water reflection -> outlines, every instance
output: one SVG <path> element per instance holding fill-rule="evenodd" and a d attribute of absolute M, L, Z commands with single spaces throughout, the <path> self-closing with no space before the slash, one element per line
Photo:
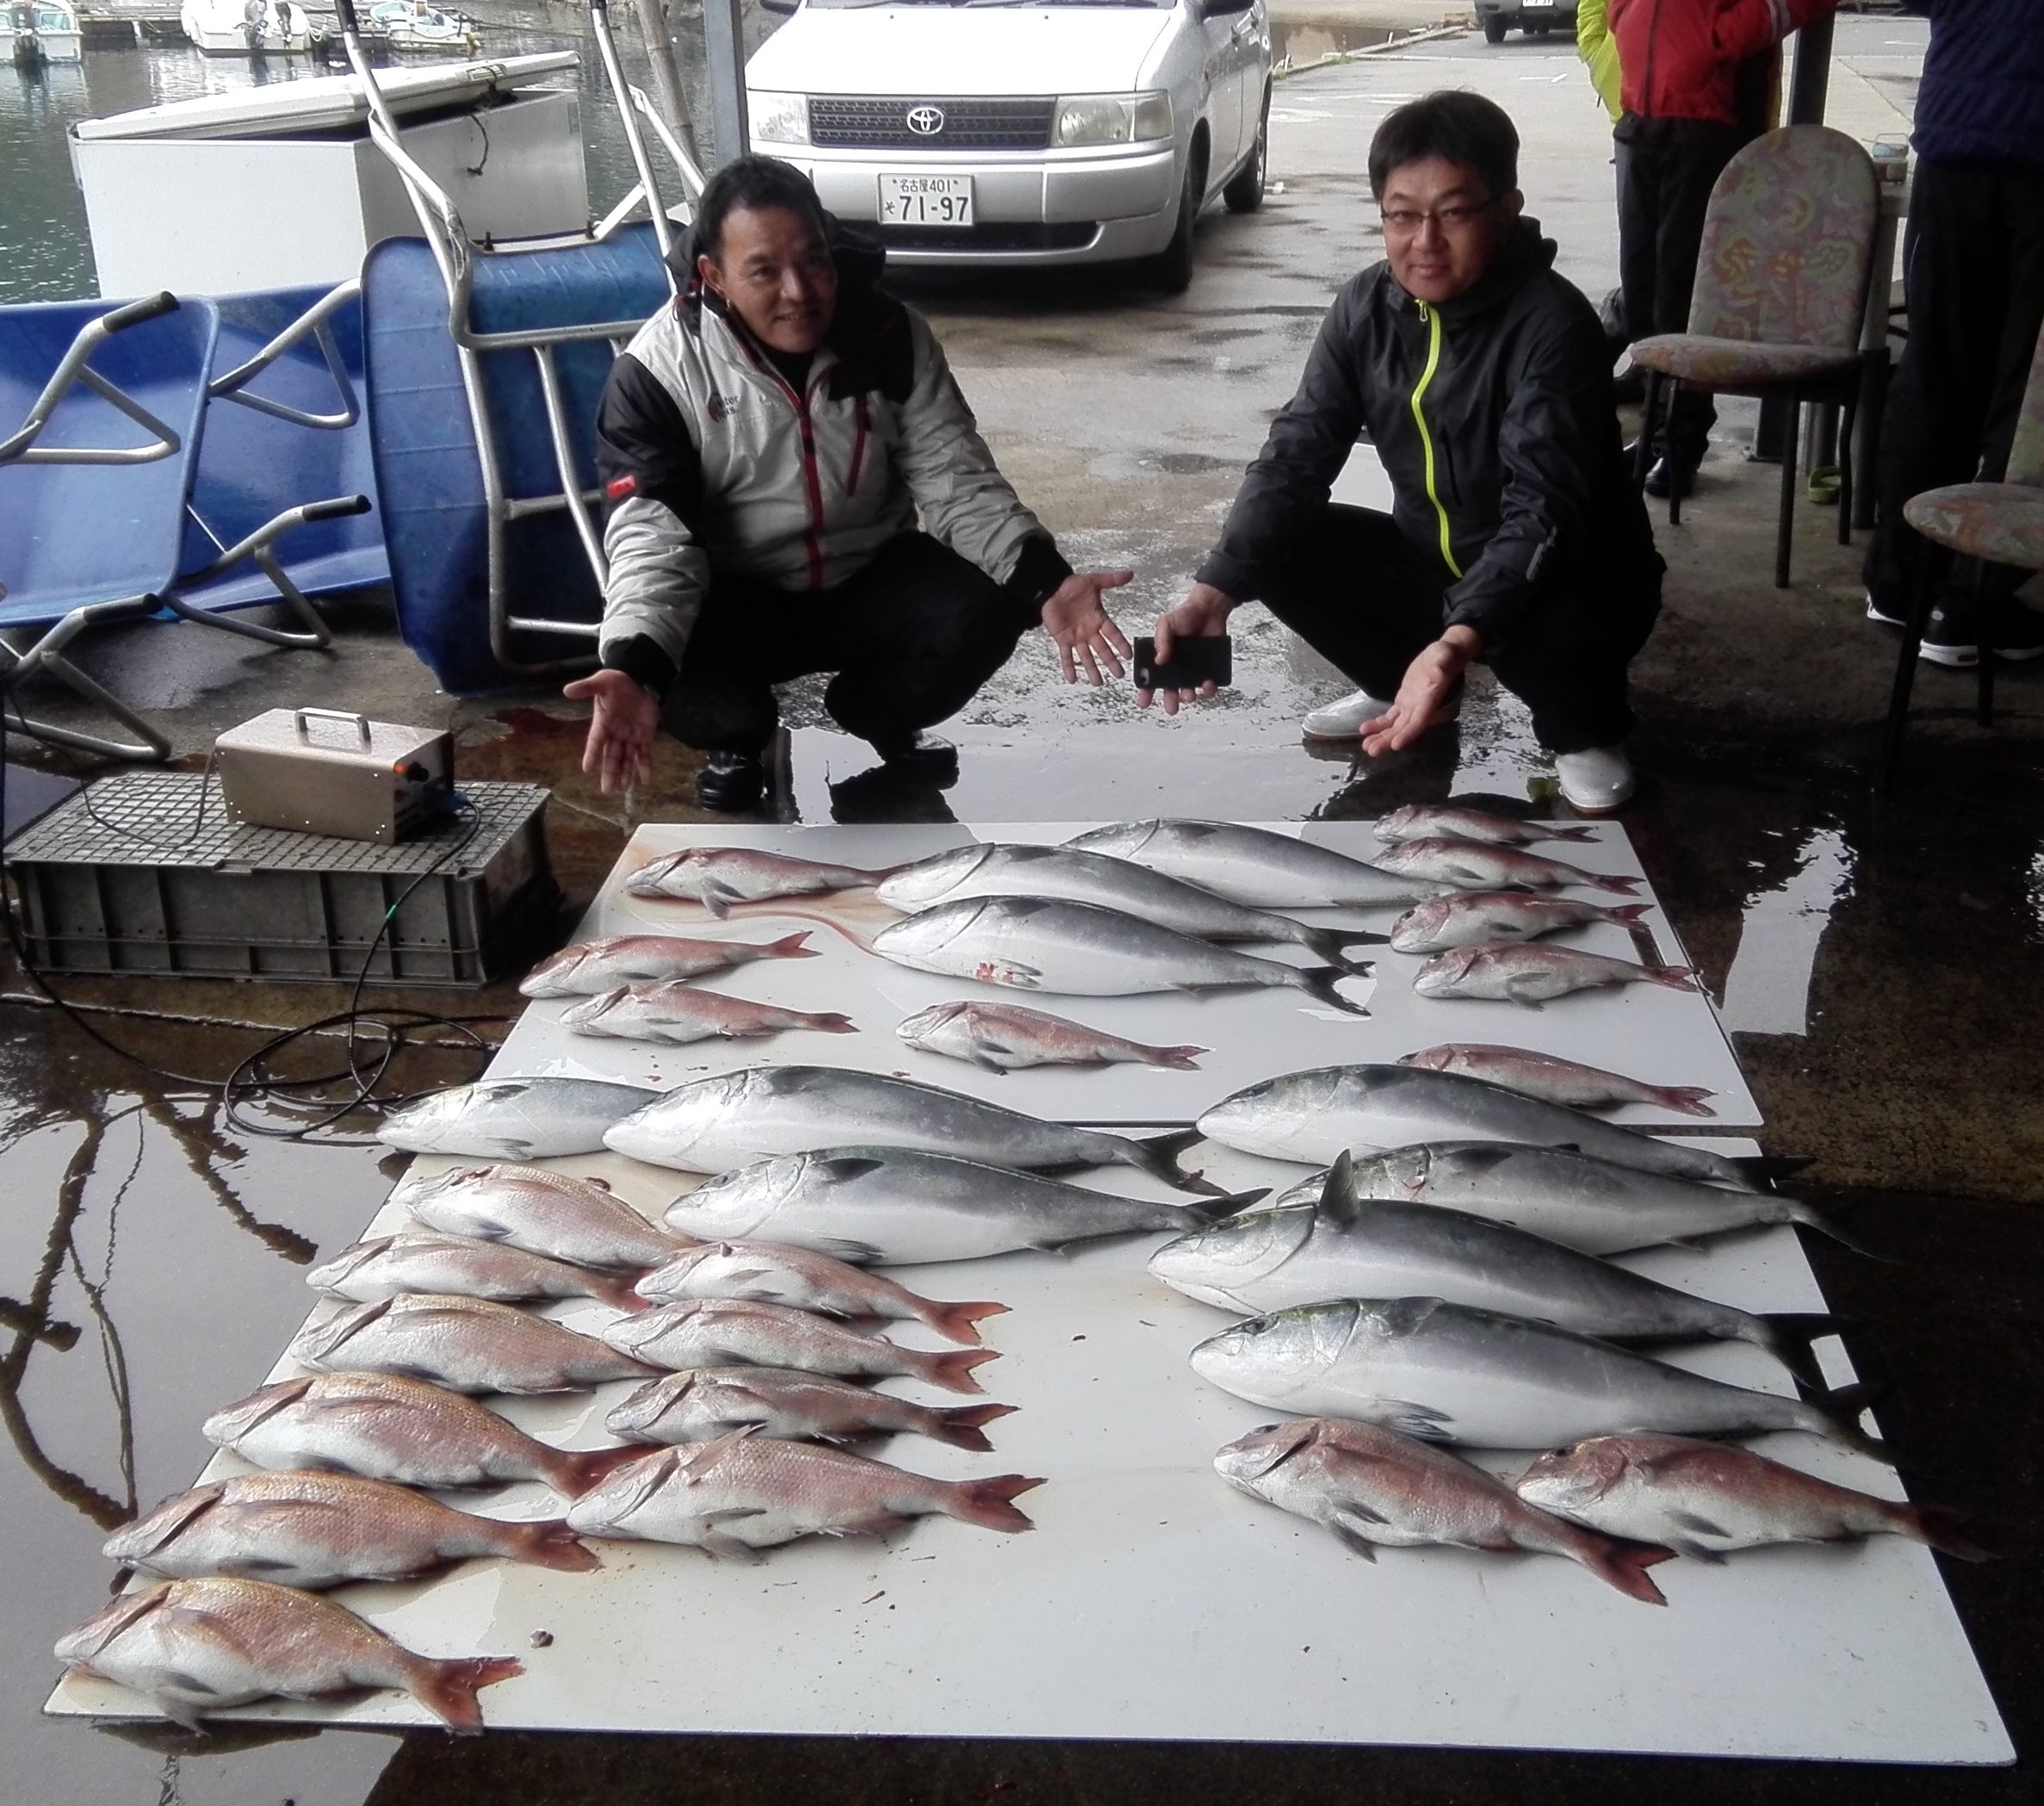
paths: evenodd
<path fill-rule="evenodd" d="M 1837 906 L 1851 896 L 1855 854 L 1842 831 L 1828 826 L 1813 829 L 1803 843 L 1794 871 L 1783 883 L 1757 893 L 1747 903 L 1737 953 L 1726 978 L 1720 1016 L 1726 1030 L 1803 1036 L 1809 1033 L 1809 997 L 1818 950 Z"/>

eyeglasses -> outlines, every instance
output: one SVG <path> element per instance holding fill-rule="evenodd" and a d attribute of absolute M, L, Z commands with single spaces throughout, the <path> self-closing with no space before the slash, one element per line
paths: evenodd
<path fill-rule="evenodd" d="M 1501 197 L 1495 195 L 1480 202 L 1447 206 L 1423 211 L 1407 209 L 1383 209 L 1380 215 L 1384 233 L 1402 236 L 1415 235 L 1425 224 L 1431 222 L 1445 233 L 1453 233 L 1467 229 Z"/>

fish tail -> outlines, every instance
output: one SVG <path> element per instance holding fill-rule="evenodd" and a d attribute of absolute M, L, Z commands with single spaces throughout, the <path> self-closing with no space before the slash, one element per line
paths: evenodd
<path fill-rule="evenodd" d="M 985 1424 L 1014 1412 L 1019 1407 L 997 1403 L 981 1406 L 939 1408 L 932 1413 L 934 1420 L 929 1433 L 937 1440 L 974 1452 L 989 1452 L 993 1445 L 984 1433 Z"/>
<path fill-rule="evenodd" d="M 592 1274 L 587 1276 L 592 1295 L 601 1302 L 626 1313 L 640 1312 L 650 1307 L 653 1300 L 639 1294 L 635 1288 L 641 1274 L 635 1272 L 622 1277 Z"/>
<path fill-rule="evenodd" d="M 1644 902 L 1609 907 L 1605 913 L 1608 919 L 1614 923 L 1632 924 L 1639 922 L 1651 912 L 1651 905 Z"/>
<path fill-rule="evenodd" d="M 999 1358 L 998 1351 L 980 1348 L 936 1353 L 903 1350 L 902 1354 L 914 1356 L 914 1368 L 918 1376 L 952 1392 L 978 1394 L 985 1390 L 976 1379 L 973 1369 L 985 1362 Z"/>
<path fill-rule="evenodd" d="M 1817 1157 L 1793 1155 L 1724 1156 L 1725 1164 L 1743 1183 L 1743 1188 L 1752 1191 L 1773 1191 L 1781 1181 L 1790 1177 L 1812 1164 Z"/>
<path fill-rule="evenodd" d="M 1994 1559 L 1992 1554 L 1959 1532 L 1969 1521 L 1969 1515 L 1956 1509 L 1936 1504 L 1898 1505 L 1894 1507 L 1895 1518 L 1905 1533 L 1937 1551 L 1973 1563 Z"/>
<path fill-rule="evenodd" d="M 484 1724 L 477 1693 L 481 1688 L 524 1673 L 523 1663 L 511 1657 L 480 1657 L 473 1659 L 438 1660 L 419 1657 L 409 1686 L 415 1697 L 453 1729 L 480 1730 Z"/>
<path fill-rule="evenodd" d="M 1691 967 L 1671 965 L 1658 965 L 1645 968 L 1652 981 L 1669 988 L 1691 991 L 1697 990 L 1696 976 Z"/>
<path fill-rule="evenodd" d="M 1861 1241 L 1838 1225 L 1833 1217 L 1799 1200 L 1788 1200 L 1790 1220 L 1824 1236 L 1863 1257 L 1890 1264 L 1896 1263 L 1896 1257 L 1883 1253 Z"/>
<path fill-rule="evenodd" d="M 948 1483 L 945 1486 L 944 1511 L 950 1516 L 988 1530 L 1017 1532 L 1034 1529 L 1033 1522 L 1011 1503 L 1015 1497 L 1044 1483 L 1044 1479 L 1007 1474 L 976 1480 Z"/>
<path fill-rule="evenodd" d="M 813 1030 L 837 1033 L 856 1033 L 856 1026 L 848 1015 L 836 1012 L 813 1014 L 806 1017 L 802 1026 Z"/>
<path fill-rule="evenodd" d="M 1844 1387 L 1815 1399 L 1805 1401 L 1809 1418 L 1804 1426 L 1892 1468 L 1897 1459 L 1885 1442 L 1867 1434 L 1859 1425 L 1859 1415 L 1878 1397 L 1881 1388 L 1873 1383 L 1862 1382 Z"/>
<path fill-rule="evenodd" d="M 517 1558 L 534 1565 L 569 1572 L 588 1572 L 601 1568 L 602 1563 L 594 1552 L 588 1548 L 564 1518 L 524 1522 L 505 1526 L 514 1532 L 513 1540 L 517 1546 Z"/>
<path fill-rule="evenodd" d="M 1666 1605 L 1665 1595 L 1644 1570 L 1652 1566 L 1674 1558 L 1674 1551 L 1657 1545 L 1631 1542 L 1591 1536 L 1581 1546 L 1577 1554 L 1583 1564 L 1598 1577 L 1631 1598 L 1649 1604 Z"/>
<path fill-rule="evenodd" d="M 1595 829 L 1583 824 L 1569 825 L 1551 822 L 1539 823 L 1541 837 L 1545 839 L 1583 842 L 1594 841 L 1596 837 Z"/>
<path fill-rule="evenodd" d="M 1305 928 L 1297 938 L 1297 943 L 1305 947 L 1324 963 L 1356 976 L 1369 976 L 1374 969 L 1372 961 L 1357 961 L 1349 958 L 1345 949 L 1356 945 L 1382 946 L 1388 943 L 1388 935 L 1360 931 Z"/>
<path fill-rule="evenodd" d="M 1173 1207 L 1200 1226 L 1207 1226 L 1248 1210 L 1271 1195 L 1271 1188 L 1259 1188 L 1235 1194 L 1217 1194 L 1211 1200 Z"/>
<path fill-rule="evenodd" d="M 935 1304 L 919 1314 L 930 1327 L 955 1343 L 979 1346 L 982 1339 L 976 1324 L 981 1319 L 1009 1312 L 1009 1306 L 988 1300 L 948 1304 Z"/>
<path fill-rule="evenodd" d="M 569 1497 L 579 1497 L 598 1486 L 617 1468 L 647 1455 L 649 1451 L 643 1443 L 585 1451 L 551 1451 L 556 1459 L 550 1462 L 545 1478 L 554 1490 Z"/>
<path fill-rule="evenodd" d="M 1584 881 L 1599 889 L 1613 893 L 1630 897 L 1635 893 L 1638 885 L 1644 881 L 1643 878 L 1638 877 L 1606 874 L 1591 874 Z"/>
<path fill-rule="evenodd" d="M 1217 1190 L 1197 1175 L 1188 1175 L 1177 1164 L 1178 1157 L 1203 1139 L 1196 1127 L 1139 1139 L 1117 1138 L 1117 1156 L 1121 1162 L 1149 1173 L 1176 1189 L 1214 1194 Z"/>
<path fill-rule="evenodd" d="M 1205 1047 L 1188 1044 L 1149 1048 L 1144 1051 L 1142 1057 L 1143 1063 L 1155 1066 L 1176 1070 L 1198 1070 L 1197 1056 L 1211 1051 Z"/>
<path fill-rule="evenodd" d="M 1299 970 L 1298 984 L 1319 1000 L 1341 1011 L 1366 1019 L 1372 1014 L 1367 1009 L 1341 996 L 1335 986 L 1342 978 L 1359 975 L 1343 965 L 1325 965 Z"/>
<path fill-rule="evenodd" d="M 1704 1101 L 1715 1094 L 1708 1089 L 1703 1087 L 1665 1085 L 1648 1087 L 1651 1101 L 1664 1108 L 1683 1114 L 1697 1117 L 1714 1117 L 1717 1112 Z"/>
<path fill-rule="evenodd" d="M 761 950 L 764 956 L 779 958 L 820 957 L 820 951 L 806 945 L 812 931 L 803 930 L 785 936 L 765 945 Z"/>
<path fill-rule="evenodd" d="M 1749 1341 L 1773 1354 L 1801 1385 L 1823 1389 L 1822 1375 L 1812 1345 L 1819 1337 L 1837 1333 L 1843 1325 L 1830 1313 L 1758 1313 L 1746 1319 L 1739 1339 Z"/>

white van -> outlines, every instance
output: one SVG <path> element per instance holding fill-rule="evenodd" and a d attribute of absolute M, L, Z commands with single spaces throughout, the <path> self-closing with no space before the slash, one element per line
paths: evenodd
<path fill-rule="evenodd" d="M 1266 0 L 800 0 L 792 16 L 749 59 L 746 73 L 752 147 L 801 167 L 833 214 L 877 226 L 895 265 L 1061 265 L 1145 259 L 1163 286 L 1181 290 L 1192 277 L 1194 220 L 1216 192 L 1236 212 L 1254 209 L 1263 195 L 1273 62 Z"/>

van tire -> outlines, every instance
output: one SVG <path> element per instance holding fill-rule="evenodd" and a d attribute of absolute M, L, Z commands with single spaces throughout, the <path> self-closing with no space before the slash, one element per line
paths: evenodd
<path fill-rule="evenodd" d="M 1488 43 L 1494 46 L 1502 43 L 1507 34 L 1509 24 L 1502 15 L 1494 13 L 1484 15 L 1482 22 L 1483 35 Z"/>
<path fill-rule="evenodd" d="M 1205 195 L 1205 152 L 1204 144 L 1195 144 L 1188 159 L 1185 185 L 1180 195 L 1178 214 L 1170 241 L 1151 263 L 1151 278 L 1157 288 L 1168 295 L 1183 294 L 1191 285 L 1194 269 L 1194 237 L 1197 222 Z"/>
<path fill-rule="evenodd" d="M 1264 198 L 1267 175 L 1268 127 L 1271 96 L 1267 89 L 1249 158 L 1234 175 L 1223 189 L 1223 201 L 1230 213 L 1245 214 L 1258 210 Z"/>

